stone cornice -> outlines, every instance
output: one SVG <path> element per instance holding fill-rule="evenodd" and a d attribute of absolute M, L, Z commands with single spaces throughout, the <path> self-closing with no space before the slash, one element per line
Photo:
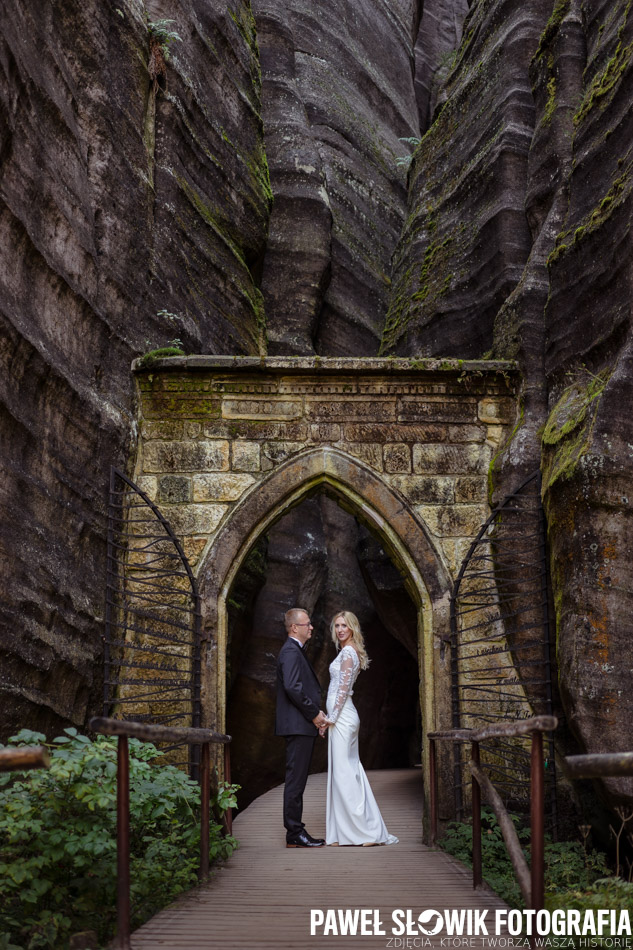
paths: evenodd
<path fill-rule="evenodd" d="M 164 371 L 183 372 L 196 371 L 247 372 L 262 372 L 276 374 L 338 374 L 342 373 L 354 375 L 384 374 L 393 375 L 419 373 L 455 375 L 501 375 L 507 378 L 519 376 L 517 362 L 509 360 L 472 360 L 429 358 L 359 357 L 322 357 L 316 356 L 270 357 L 213 355 L 192 355 L 149 359 L 141 357 L 133 361 L 132 369 L 135 373 Z"/>

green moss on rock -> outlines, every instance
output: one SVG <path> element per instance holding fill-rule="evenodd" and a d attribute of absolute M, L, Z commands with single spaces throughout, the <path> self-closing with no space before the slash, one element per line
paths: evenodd
<path fill-rule="evenodd" d="M 606 63 L 604 67 L 594 78 L 586 92 L 580 107 L 574 117 L 574 123 L 577 127 L 585 120 L 592 109 L 597 106 L 604 108 L 609 101 L 616 87 L 629 66 L 633 55 L 633 41 L 625 46 L 623 42 L 623 36 L 627 23 L 633 0 L 628 0 L 623 13 L 623 19 L 618 31 L 618 42 L 614 53 Z"/>
<path fill-rule="evenodd" d="M 549 416 L 543 432 L 542 440 L 543 452 L 543 493 L 550 489 L 555 482 L 571 477 L 580 459 L 587 451 L 590 445 L 594 421 L 600 399 L 612 372 L 609 368 L 594 376 L 577 381 L 565 389 Z"/>
<path fill-rule="evenodd" d="M 549 19 L 541 36 L 537 50 L 535 54 L 534 58 L 535 62 L 544 57 L 556 36 L 570 5 L 571 0 L 556 0 L 552 14 Z"/>

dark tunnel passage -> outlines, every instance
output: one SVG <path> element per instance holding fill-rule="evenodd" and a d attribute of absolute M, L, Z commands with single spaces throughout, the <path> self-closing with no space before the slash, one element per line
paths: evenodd
<path fill-rule="evenodd" d="M 358 678 L 353 697 L 361 719 L 360 745 L 361 759 L 366 769 L 410 767 L 420 762 L 421 734 L 416 606 L 405 588 L 405 582 L 378 540 L 357 519 L 324 493 L 308 498 L 287 513 L 252 546 L 233 584 L 228 601 L 229 633 L 227 656 L 227 731 L 232 737 L 232 780 L 241 786 L 237 802 L 240 808 L 284 780 L 284 740 L 274 735 L 276 657 L 286 636 L 282 618 L 289 607 L 300 606 L 309 611 L 315 628 L 307 652 L 322 684 L 324 701 L 329 679 L 328 667 L 336 652 L 329 633 L 329 621 L 338 610 L 349 609 L 359 617 L 372 665 Z M 316 740 L 311 772 L 327 769 L 327 741 Z"/>

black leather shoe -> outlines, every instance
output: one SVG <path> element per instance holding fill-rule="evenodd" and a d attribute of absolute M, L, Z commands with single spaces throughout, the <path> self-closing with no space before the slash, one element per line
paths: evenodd
<path fill-rule="evenodd" d="M 311 836 L 308 832 L 304 830 L 305 836 L 311 841 L 313 845 L 320 846 L 325 846 L 325 839 L 316 839 Z"/>
<path fill-rule="evenodd" d="M 294 835 L 287 839 L 286 848 L 311 848 L 324 846 L 325 842 L 320 839 L 313 839 L 307 832 L 303 831 L 298 834 Z"/>

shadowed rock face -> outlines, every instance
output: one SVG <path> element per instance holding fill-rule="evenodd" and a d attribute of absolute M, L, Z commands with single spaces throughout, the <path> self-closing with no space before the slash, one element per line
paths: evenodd
<path fill-rule="evenodd" d="M 524 207 L 528 156 L 534 122 L 534 106 L 528 73 L 529 63 L 547 16 L 545 2 L 534 0 L 530 3 L 474 3 L 463 26 L 464 36 L 441 94 L 445 104 L 415 153 L 409 179 L 409 214 L 394 260 L 393 284 L 382 349 L 408 355 L 480 356 L 491 348 L 495 315 L 518 281 L 530 249 L 530 235 Z"/>
<path fill-rule="evenodd" d="M 387 303 L 391 257 L 403 222 L 405 207 L 405 174 L 395 159 L 408 151 L 398 138 L 418 135 L 418 119 L 413 83 L 413 48 L 418 12 L 414 0 L 385 3 L 348 0 L 311 5 L 299 0 L 254 0 L 263 75 L 263 110 L 267 153 L 275 199 L 262 279 L 271 354 L 318 353 L 324 355 L 373 354 L 378 348 Z"/>
<path fill-rule="evenodd" d="M 633 155 L 630 98 L 633 17 L 628 2 L 559 0 L 555 3 L 474 2 L 463 25 L 463 40 L 444 83 L 437 92 L 436 118 L 416 153 L 410 177 L 409 216 L 394 259 L 393 289 L 383 346 L 398 353 L 465 356 L 485 353 L 518 358 L 525 374 L 521 416 L 514 436 L 497 460 L 495 498 L 500 499 L 537 466 L 543 469 L 543 492 L 548 522 L 563 708 L 582 751 L 629 748 L 631 641 L 628 591 L 632 588 L 630 509 L 631 487 L 630 240 Z M 612 794 L 631 795 L 625 783 L 609 782 Z"/>
<path fill-rule="evenodd" d="M 109 464 L 127 465 L 134 431 L 130 361 L 134 355 L 179 336 L 188 350 L 257 353 L 260 345 L 261 299 L 251 273 L 264 250 L 270 201 L 259 110 L 259 78 L 254 26 L 247 3 L 199 2 L 169 5 L 182 41 L 174 42 L 166 76 L 152 82 L 147 70 L 150 37 L 137 2 L 114 5 L 2 3 L 3 36 L 0 42 L 0 239 L 3 257 L 0 273 L 1 391 L 0 416 L 5 472 L 0 482 L 2 516 L 2 735 L 26 724 L 48 730 L 70 721 L 80 724 L 99 701 L 105 557 L 105 511 Z"/>

